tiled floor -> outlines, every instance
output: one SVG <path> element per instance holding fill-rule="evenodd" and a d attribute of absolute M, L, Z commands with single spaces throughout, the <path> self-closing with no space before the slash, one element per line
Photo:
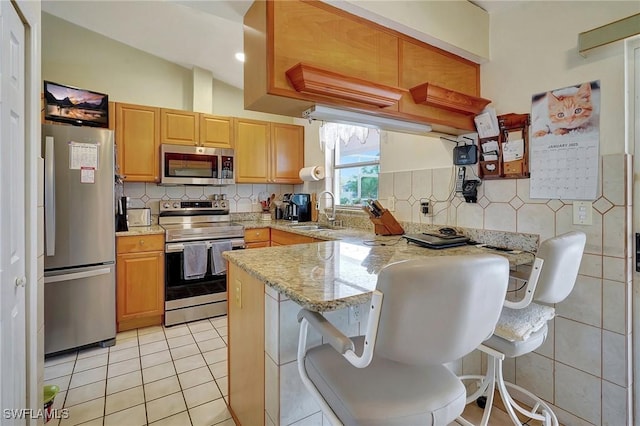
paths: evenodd
<path fill-rule="evenodd" d="M 93 348 L 45 359 L 45 384 L 59 385 L 61 392 L 56 396 L 53 408 L 57 409 L 68 408 L 68 418 L 59 420 L 53 419 L 46 425 L 70 426 L 80 424 L 90 426 L 102 425 L 106 426 L 171 425 L 182 426 L 219 425 L 230 426 L 234 424 L 226 405 L 228 383 L 227 378 L 227 317 L 220 317 L 167 328 L 159 326 L 129 331 L 117 334 L 115 347 L 107 348 Z"/>

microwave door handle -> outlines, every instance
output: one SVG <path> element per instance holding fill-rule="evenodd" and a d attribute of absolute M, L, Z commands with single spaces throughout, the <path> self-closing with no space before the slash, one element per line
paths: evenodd
<path fill-rule="evenodd" d="M 55 256 L 56 223 L 55 212 L 56 212 L 55 199 L 55 169 L 54 146 L 54 136 L 46 136 L 45 139 L 45 210 L 45 239 L 46 243 L 45 250 L 47 256 Z"/>

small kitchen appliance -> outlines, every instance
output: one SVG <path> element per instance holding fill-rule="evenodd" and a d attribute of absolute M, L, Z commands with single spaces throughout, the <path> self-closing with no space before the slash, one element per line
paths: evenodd
<path fill-rule="evenodd" d="M 244 249 L 244 226 L 230 221 L 228 201 L 220 197 L 216 200 L 169 200 L 160 202 L 159 225 L 165 229 L 165 326 L 173 325 L 226 314 L 227 309 L 226 262 L 221 256 L 221 251 Z M 190 264 L 198 250 L 205 252 L 206 263 L 202 271 L 204 275 L 194 277 L 185 273 L 185 263 Z"/>
<path fill-rule="evenodd" d="M 229 185 L 235 183 L 234 164 L 234 149 L 214 148 L 195 146 L 161 144 L 161 184 L 203 185 Z"/>
<path fill-rule="evenodd" d="M 284 205 L 285 203 L 284 219 L 287 220 L 302 222 L 307 222 L 311 220 L 311 211 L 312 207 L 310 194 L 298 193 L 296 194 L 284 194 L 283 199 Z"/>

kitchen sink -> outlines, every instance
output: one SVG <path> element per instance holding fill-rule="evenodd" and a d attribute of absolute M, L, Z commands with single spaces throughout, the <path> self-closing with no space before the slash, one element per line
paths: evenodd
<path fill-rule="evenodd" d="M 301 230 L 305 230 L 309 231 L 314 230 L 325 230 L 332 229 L 328 227 L 321 225 L 298 224 L 297 224 L 291 224 L 287 226 L 293 229 Z"/>

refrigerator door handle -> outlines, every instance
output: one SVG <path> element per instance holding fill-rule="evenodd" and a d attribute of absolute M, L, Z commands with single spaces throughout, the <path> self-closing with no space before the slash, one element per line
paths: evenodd
<path fill-rule="evenodd" d="M 50 283 L 64 281 L 69 281 L 77 279 L 85 278 L 102 275 L 110 273 L 112 268 L 108 267 L 89 271 L 87 271 L 57 275 L 52 276 L 44 277 L 44 283 Z"/>
<path fill-rule="evenodd" d="M 55 256 L 55 251 L 56 224 L 55 215 L 55 169 L 54 146 L 54 138 L 51 136 L 46 136 L 45 139 L 45 244 L 46 242 L 45 251 L 46 256 Z"/>

